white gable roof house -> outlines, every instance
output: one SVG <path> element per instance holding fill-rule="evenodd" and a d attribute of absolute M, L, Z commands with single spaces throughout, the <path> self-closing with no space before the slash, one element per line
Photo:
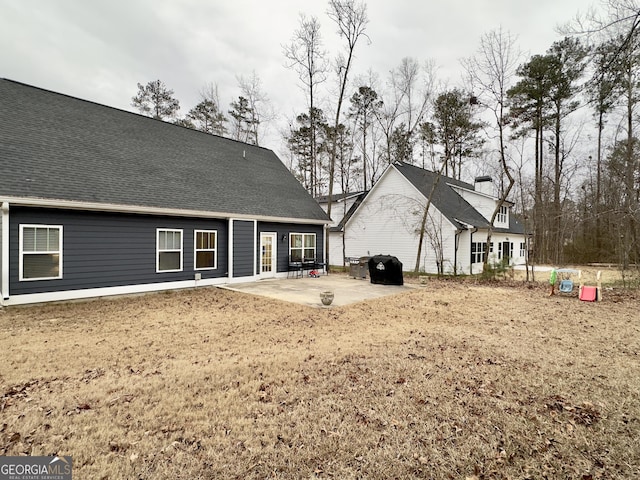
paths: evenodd
<path fill-rule="evenodd" d="M 477 274 L 482 272 L 484 255 L 488 253 L 490 264 L 506 261 L 511 265 L 525 264 L 526 238 L 523 227 L 511 213 L 512 202 L 505 202 L 496 218 L 492 232 L 491 244 L 487 247 L 487 235 L 491 217 L 499 201 L 493 192 L 491 177 L 478 177 L 473 184 L 443 176 L 407 163 L 397 162 L 388 167 L 373 188 L 365 195 L 361 195 L 344 218 L 330 229 L 330 262 L 337 265 L 342 258 L 343 240 L 345 257 L 360 257 L 380 254 L 396 256 L 403 264 L 403 270 L 412 271 L 415 267 L 422 219 L 429 195 L 433 192 L 421 253 L 419 270 L 428 273 L 457 274 Z"/>

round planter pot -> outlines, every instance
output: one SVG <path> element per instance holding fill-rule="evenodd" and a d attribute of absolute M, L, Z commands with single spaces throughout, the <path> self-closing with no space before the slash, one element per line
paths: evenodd
<path fill-rule="evenodd" d="M 323 305 L 330 305 L 333 301 L 334 297 L 334 293 L 331 291 L 325 291 L 320 293 L 320 298 Z"/>

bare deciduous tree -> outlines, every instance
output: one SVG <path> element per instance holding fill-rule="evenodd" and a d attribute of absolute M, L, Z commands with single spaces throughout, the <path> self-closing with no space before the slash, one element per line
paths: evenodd
<path fill-rule="evenodd" d="M 236 77 L 239 86 L 241 91 L 241 96 L 246 99 L 249 107 L 251 135 L 255 142 L 255 145 L 260 145 L 259 141 L 267 127 L 269 122 L 275 119 L 275 115 L 269 99 L 267 95 L 262 88 L 261 81 L 254 70 L 248 78 L 241 75 Z"/>
<path fill-rule="evenodd" d="M 476 102 L 491 112 L 494 122 L 493 126 L 497 133 L 497 147 L 502 173 L 507 179 L 507 185 L 500 193 L 500 197 L 492 214 L 486 242 L 490 245 L 494 222 L 500 210 L 505 203 L 515 183 L 508 161 L 506 139 L 507 91 L 515 74 L 521 55 L 515 45 L 515 38 L 509 33 L 498 29 L 485 34 L 481 37 L 478 53 L 473 57 L 463 62 L 468 75 L 474 92 L 477 90 Z M 484 265 L 486 269 L 488 261 L 488 255 L 484 255 Z"/>
<path fill-rule="evenodd" d="M 282 47 L 287 62 L 286 66 L 296 71 L 306 90 L 311 129 L 310 135 L 311 143 L 310 147 L 311 163 L 310 193 L 315 196 L 320 194 L 316 180 L 319 174 L 317 160 L 317 133 L 315 129 L 316 122 L 314 116 L 317 110 L 316 99 L 316 87 L 326 80 L 328 65 L 326 59 L 326 53 L 323 49 L 319 23 L 316 17 L 308 18 L 301 14 L 299 28 L 295 31 L 289 44 Z"/>
<path fill-rule="evenodd" d="M 335 119 L 333 132 L 337 132 L 340 124 L 340 116 L 348 81 L 348 77 L 354 56 L 355 47 L 361 37 L 368 38 L 365 32 L 368 21 L 366 3 L 357 3 L 353 0 L 330 0 L 328 15 L 336 24 L 340 38 L 346 42 L 345 54 L 341 54 L 336 58 L 335 67 L 338 80 L 338 94 L 335 112 Z M 329 139 L 330 145 L 328 199 L 327 215 L 331 216 L 331 212 L 337 152 L 337 140 L 334 135 Z M 327 236 L 325 251 L 329 263 L 329 236 Z"/>
<path fill-rule="evenodd" d="M 388 164 L 393 162 L 394 140 L 402 136 L 406 145 L 411 146 L 430 108 L 435 88 L 435 65 L 433 61 L 426 61 L 422 65 L 414 58 L 405 57 L 401 61 L 399 66 L 391 70 L 388 81 L 389 89 L 383 96 L 384 105 L 377 117 L 386 140 L 385 151 Z M 405 153 L 409 158 L 403 159 L 413 163 L 413 151 Z"/>

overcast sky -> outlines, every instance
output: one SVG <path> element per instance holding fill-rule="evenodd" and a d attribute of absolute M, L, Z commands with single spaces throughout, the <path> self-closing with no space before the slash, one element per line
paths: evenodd
<path fill-rule="evenodd" d="M 180 114 L 185 115 L 199 100 L 199 92 L 206 83 L 217 83 L 223 109 L 240 94 L 236 79 L 238 75 L 249 76 L 255 71 L 281 122 L 305 110 L 305 99 L 296 74 L 286 68 L 281 46 L 289 42 L 302 13 L 319 18 L 326 51 L 334 54 L 338 48 L 335 26 L 326 16 L 327 4 L 321 1 L 263 0 L 0 0 L 0 77 L 6 78 L 115 107 L 133 111 L 130 103 L 137 90 L 136 84 L 160 79 L 174 91 L 181 104 Z M 519 49 L 531 54 L 542 53 L 560 37 L 554 29 L 588 7 L 589 0 L 456 0 L 434 1 L 404 0 L 368 0 L 370 45 L 364 42 L 357 46 L 354 75 L 371 69 L 383 78 L 406 56 L 422 60 L 433 59 L 439 67 L 439 79 L 452 86 L 461 84 L 459 60 L 474 54 L 482 34 L 501 27 L 517 36 Z M 273 132 L 265 146 L 279 151 L 278 136 Z"/>

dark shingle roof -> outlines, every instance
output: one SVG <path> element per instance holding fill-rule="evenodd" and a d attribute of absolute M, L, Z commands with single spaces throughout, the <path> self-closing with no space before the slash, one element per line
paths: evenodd
<path fill-rule="evenodd" d="M 469 225 L 480 228 L 489 228 L 489 222 L 473 207 L 460 195 L 450 185 L 455 185 L 467 189 L 474 190 L 473 185 L 449 177 L 441 176 L 434 192 L 432 199 L 432 204 L 454 225 L 459 228 Z M 433 172 L 402 162 L 398 162 L 394 164 L 398 171 L 404 175 L 427 199 L 430 195 L 433 185 L 437 178 L 437 174 Z"/>
<path fill-rule="evenodd" d="M 335 232 L 340 232 L 344 230 L 344 227 L 364 200 L 369 191 L 359 192 L 354 202 L 344 216 L 336 226 L 330 228 L 330 231 Z"/>
<path fill-rule="evenodd" d="M 494 232 L 505 233 L 521 234 L 525 234 L 524 226 L 512 212 L 509 216 L 509 229 L 501 228 L 496 228 L 493 230 Z"/>
<path fill-rule="evenodd" d="M 464 227 L 464 224 L 479 228 L 489 228 L 489 221 L 483 216 L 460 195 L 455 191 L 452 185 L 469 190 L 475 190 L 473 185 L 449 177 L 441 176 L 433 196 L 432 203 L 452 224 L 459 228 Z M 402 162 L 395 162 L 395 166 L 427 199 L 431 191 L 433 183 L 437 177 L 436 173 Z M 524 227 L 513 214 L 509 214 L 509 228 L 494 228 L 493 232 L 520 234 L 524 234 Z M 491 177 L 480 177 L 486 180 Z"/>
<path fill-rule="evenodd" d="M 332 194 L 332 202 L 340 202 L 340 201 L 359 196 L 367 192 L 360 191 L 356 192 L 351 192 Z M 324 203 L 328 203 L 328 195 L 324 195 L 316 197 L 316 201 L 321 204 Z"/>
<path fill-rule="evenodd" d="M 231 215 L 243 215 L 327 222 L 329 218 L 271 150 L 199 132 L 135 114 L 0 78 L 0 197 L 21 197 L 221 213 Z"/>

